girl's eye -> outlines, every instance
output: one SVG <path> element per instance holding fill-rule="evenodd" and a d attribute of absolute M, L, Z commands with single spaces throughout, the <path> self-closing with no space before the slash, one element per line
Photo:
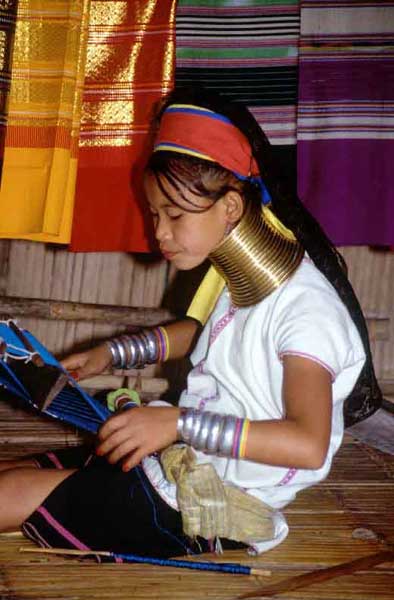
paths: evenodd
<path fill-rule="evenodd" d="M 183 216 L 183 213 L 168 213 L 168 217 L 172 220 L 176 220 Z"/>

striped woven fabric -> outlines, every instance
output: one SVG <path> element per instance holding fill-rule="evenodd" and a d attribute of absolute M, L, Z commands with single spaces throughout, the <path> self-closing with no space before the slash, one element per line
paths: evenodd
<path fill-rule="evenodd" d="M 0 199 L 0 237 L 28 239 L 38 241 L 67 243 L 70 238 L 77 162 L 78 136 L 83 75 L 89 0 L 70 0 L 64 3 L 57 0 L 19 0 L 12 60 L 12 79 L 9 97 L 8 118 Z"/>
<path fill-rule="evenodd" d="M 298 0 L 248 0 L 235 2 L 231 0 L 179 0 L 176 19 L 176 80 L 178 84 L 185 85 L 199 84 L 208 89 L 219 91 L 233 100 L 242 102 L 249 107 L 273 144 L 295 144 L 299 23 Z"/>
<path fill-rule="evenodd" d="M 86 73 L 83 101 L 77 186 L 71 247 L 73 251 L 131 251 L 146 252 L 150 247 L 141 200 L 141 175 L 143 163 L 149 149 L 148 132 L 153 106 L 171 87 L 173 82 L 175 43 L 175 0 L 148 0 L 143 2 L 111 0 L 91 0 Z"/>
<path fill-rule="evenodd" d="M 394 245 L 394 188 L 392 184 L 394 157 L 394 2 L 386 1 L 301 0 L 300 78 L 298 114 L 298 176 L 300 196 L 322 224 L 335 244 L 367 244 Z"/>
<path fill-rule="evenodd" d="M 17 9 L 17 0 L 9 0 L 9 2 L 0 4 L 0 55 L 1 59 L 0 64 L 0 179 L 4 152 L 7 117 L 8 102 L 8 97 L 10 89 L 11 75 L 11 57 L 14 39 L 15 28 Z"/>

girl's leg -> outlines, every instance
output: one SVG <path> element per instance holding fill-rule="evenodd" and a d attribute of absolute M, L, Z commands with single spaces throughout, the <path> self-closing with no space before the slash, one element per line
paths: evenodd
<path fill-rule="evenodd" d="M 72 474 L 76 470 L 39 469 L 22 466 L 14 469 L 4 470 L 0 473 L 0 532 L 18 529 L 24 521 L 38 508 L 45 499 L 62 481 Z"/>
<path fill-rule="evenodd" d="M 21 460 L 4 461 L 0 461 L 0 472 L 16 468 L 22 467 L 39 468 L 38 464 L 32 459 L 19 459 Z"/>
<path fill-rule="evenodd" d="M 87 446 L 74 446 L 65 448 L 52 450 L 7 461 L 0 461 L 0 472 L 11 469 L 22 467 L 27 467 L 49 469 L 79 469 L 86 465 L 92 454 L 92 449 Z"/>

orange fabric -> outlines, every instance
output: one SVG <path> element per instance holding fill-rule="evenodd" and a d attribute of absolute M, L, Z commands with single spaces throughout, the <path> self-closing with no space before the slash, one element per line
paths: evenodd
<path fill-rule="evenodd" d="M 144 211 L 142 199 L 141 176 L 144 163 L 150 151 L 149 127 L 154 104 L 172 88 L 174 72 L 175 0 L 150 0 L 127 2 L 108 0 L 104 3 L 92 1 L 79 147 L 79 158 L 71 249 L 75 251 L 126 251 L 145 252 L 152 249 L 149 219 Z"/>
<path fill-rule="evenodd" d="M 77 168 L 78 142 L 88 27 L 90 15 L 90 0 L 70 0 L 64 3 L 57 0 L 19 0 L 5 4 L 17 6 L 17 16 L 11 64 L 12 77 L 7 106 L 8 116 L 0 197 L 0 237 L 65 244 L 70 242 Z"/>
<path fill-rule="evenodd" d="M 0 180 L 1 174 L 5 140 L 8 106 L 8 97 L 10 89 L 11 75 L 11 64 L 12 51 L 14 40 L 15 26 L 17 10 L 17 1 L 0 5 L 0 99 Z"/>

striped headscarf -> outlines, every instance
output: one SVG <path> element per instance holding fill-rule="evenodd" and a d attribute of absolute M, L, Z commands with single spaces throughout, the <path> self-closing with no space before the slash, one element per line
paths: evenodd
<path fill-rule="evenodd" d="M 189 104 L 172 104 L 166 108 L 162 116 L 158 133 L 155 140 L 154 151 L 170 151 L 184 154 L 217 163 L 231 172 L 240 180 L 247 180 L 258 185 L 261 190 L 262 204 L 268 204 L 272 199 L 260 175 L 258 166 L 252 152 L 250 144 L 246 137 L 227 117 L 205 108 Z"/>

